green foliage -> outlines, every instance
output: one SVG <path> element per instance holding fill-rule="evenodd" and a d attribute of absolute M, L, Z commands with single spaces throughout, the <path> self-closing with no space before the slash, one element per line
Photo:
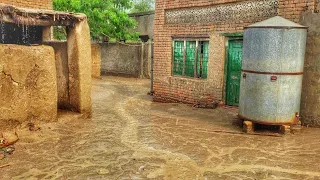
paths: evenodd
<path fill-rule="evenodd" d="M 54 38 L 57 40 L 65 40 L 67 39 L 67 35 L 66 28 L 67 27 L 55 26 L 53 31 L 54 33 Z"/>
<path fill-rule="evenodd" d="M 87 15 L 90 28 L 91 32 L 91 38 L 94 40 L 100 40 L 106 37 L 110 39 L 125 40 L 133 40 L 138 39 L 138 33 L 131 33 L 130 30 L 136 27 L 136 21 L 128 16 L 125 10 L 130 9 L 132 2 L 129 0 L 70 0 L 54 0 L 53 3 L 55 10 L 71 12 L 79 13 L 83 13 Z M 56 35 L 60 34 L 57 31 Z"/>
<path fill-rule="evenodd" d="M 140 12 L 144 12 L 154 10 L 154 5 L 155 1 L 153 0 L 135 0 L 134 4 L 133 2 L 133 7 L 130 12 L 133 13 Z"/>

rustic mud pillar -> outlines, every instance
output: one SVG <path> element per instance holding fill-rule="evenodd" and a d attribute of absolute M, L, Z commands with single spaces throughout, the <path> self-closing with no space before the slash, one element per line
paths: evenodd
<path fill-rule="evenodd" d="M 144 73 L 144 59 L 145 55 L 144 57 L 145 49 L 145 43 L 141 43 L 141 48 L 139 48 L 140 52 L 140 78 L 145 78 Z"/>
<path fill-rule="evenodd" d="M 93 44 L 91 45 L 92 61 L 92 77 L 95 78 L 100 78 L 101 74 L 101 48 L 100 44 Z"/>
<path fill-rule="evenodd" d="M 91 81 L 91 75 L 92 69 L 91 64 L 92 62 L 91 57 L 91 53 L 90 30 L 86 20 L 82 20 L 84 21 L 77 22 L 74 27 L 69 29 L 67 41 L 68 45 L 68 54 L 69 76 L 69 90 L 70 104 L 73 110 L 81 113 L 90 117 L 92 112 L 91 93 L 92 82 Z"/>
<path fill-rule="evenodd" d="M 43 27 L 42 36 L 43 41 L 49 41 L 53 39 L 53 34 L 51 26 L 45 26 L 47 27 Z"/>

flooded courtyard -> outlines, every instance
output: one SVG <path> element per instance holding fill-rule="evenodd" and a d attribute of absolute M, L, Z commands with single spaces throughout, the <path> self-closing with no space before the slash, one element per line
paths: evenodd
<path fill-rule="evenodd" d="M 148 80 L 113 77 L 105 77 L 93 81 L 93 116 L 91 120 L 82 119 L 80 115 L 67 112 L 59 112 L 59 123 L 40 124 L 41 130 L 32 132 L 24 128 L 17 131 L 21 139 L 15 146 L 16 150 L 14 154 L 0 161 L 0 165 L 9 164 L 1 169 L 0 179 L 157 179 L 197 179 L 201 180 L 218 179 L 320 179 L 320 129 L 304 128 L 301 133 L 278 137 L 241 134 L 241 128 L 235 123 L 237 112 L 231 109 L 197 109 L 188 105 L 178 104 L 165 104 L 152 102 L 152 97 L 146 95 L 150 89 Z"/>

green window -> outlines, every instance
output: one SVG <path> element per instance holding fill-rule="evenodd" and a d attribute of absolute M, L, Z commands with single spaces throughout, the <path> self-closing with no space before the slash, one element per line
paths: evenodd
<path fill-rule="evenodd" d="M 198 54 L 197 69 L 197 74 L 201 75 L 202 78 L 207 78 L 208 70 L 208 64 L 209 50 L 208 52 L 209 46 L 209 42 L 207 41 L 201 41 L 199 45 L 200 46 Z"/>
<path fill-rule="evenodd" d="M 174 44 L 174 60 L 173 65 L 174 63 L 173 74 L 176 75 L 181 75 L 183 74 L 184 58 L 184 41 L 175 41 Z"/>
<path fill-rule="evenodd" d="M 173 75 L 178 75 L 187 77 L 202 78 L 207 78 L 208 68 L 209 43 L 209 41 L 191 40 L 185 41 L 187 40 L 175 40 L 173 44 Z"/>

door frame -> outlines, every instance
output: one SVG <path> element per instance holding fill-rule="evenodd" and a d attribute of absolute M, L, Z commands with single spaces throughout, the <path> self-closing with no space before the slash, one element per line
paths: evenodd
<path fill-rule="evenodd" d="M 227 103 L 227 88 L 228 72 L 229 54 L 229 47 L 230 41 L 239 40 L 243 40 L 243 34 L 241 33 L 235 33 L 233 34 L 225 34 L 226 38 L 225 45 L 225 54 L 224 71 L 223 94 L 223 103 L 228 106 Z"/>

